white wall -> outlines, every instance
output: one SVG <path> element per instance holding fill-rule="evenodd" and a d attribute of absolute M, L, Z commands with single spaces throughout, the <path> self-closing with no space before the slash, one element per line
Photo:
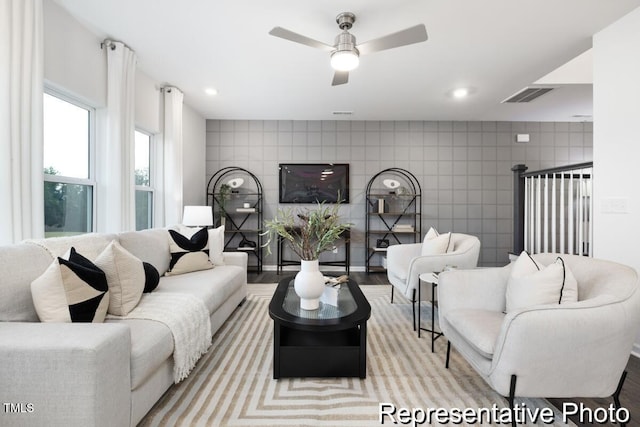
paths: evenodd
<path fill-rule="evenodd" d="M 599 258 L 610 259 L 633 267 L 640 272 L 640 255 L 637 248 L 640 240 L 640 196 L 637 173 L 640 156 L 640 133 L 638 127 L 640 119 L 640 7 L 594 36 L 594 226 L 594 255 Z M 623 213 L 610 213 L 610 204 L 619 205 Z M 633 350 L 640 356 L 640 335 Z"/>
<path fill-rule="evenodd" d="M 185 104 L 183 111 L 183 201 L 184 205 L 206 205 L 206 172 L 205 168 L 206 164 L 206 121 L 201 115 Z"/>
<path fill-rule="evenodd" d="M 51 0 L 44 0 L 44 76 L 47 84 L 61 89 L 74 95 L 90 105 L 98 108 L 106 106 L 106 56 L 100 48 L 101 39 L 81 25 L 59 5 Z"/>
<path fill-rule="evenodd" d="M 99 45 L 104 39 L 90 31 L 69 14 L 66 10 L 52 0 L 44 0 L 44 74 L 47 85 L 68 93 L 99 109 L 106 106 L 106 88 L 107 74 L 106 55 Z M 185 203 L 198 204 L 205 204 L 205 170 L 206 120 L 186 104 L 184 104 L 183 133 L 185 166 L 183 179 L 185 187 L 183 197 Z M 159 134 L 163 127 L 163 106 L 161 101 L 160 84 L 139 69 L 136 75 L 135 120 L 136 126 L 152 134 Z M 161 143 L 162 137 L 155 140 Z M 117 39 L 117 34 L 112 36 Z"/>
<path fill-rule="evenodd" d="M 161 132 L 161 125 L 162 121 L 161 116 L 161 101 L 162 97 L 158 83 L 153 80 L 139 69 L 136 74 L 135 105 L 135 122 L 136 126 L 145 131 L 154 134 Z"/>

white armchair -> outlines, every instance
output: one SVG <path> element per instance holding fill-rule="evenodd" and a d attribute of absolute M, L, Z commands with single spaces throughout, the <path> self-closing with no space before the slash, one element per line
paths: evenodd
<path fill-rule="evenodd" d="M 448 367 L 450 348 L 452 344 L 494 390 L 507 397 L 512 408 L 514 396 L 555 398 L 574 397 L 614 397 L 614 403 L 619 407 L 619 394 L 624 378 L 623 373 L 640 326 L 640 294 L 637 272 L 629 267 L 608 261 L 572 255 L 538 254 L 531 257 L 543 265 L 552 264 L 560 255 L 578 281 L 578 302 L 540 305 L 512 310 L 505 314 L 506 289 L 512 266 L 464 271 L 448 271 L 440 274 L 438 287 L 439 325 L 448 341 L 446 366 Z"/>
<path fill-rule="evenodd" d="M 418 278 L 420 274 L 432 272 L 440 272 L 447 266 L 455 266 L 460 269 L 476 268 L 479 256 L 480 242 L 476 236 L 458 233 L 451 233 L 451 240 L 453 244 L 453 252 L 435 255 L 421 255 L 423 243 L 390 245 L 387 250 L 387 272 L 388 280 L 392 285 L 391 292 L 391 300 L 392 304 L 395 288 L 413 303 L 413 328 L 416 329 L 415 312 L 415 306 L 417 295 Z"/>

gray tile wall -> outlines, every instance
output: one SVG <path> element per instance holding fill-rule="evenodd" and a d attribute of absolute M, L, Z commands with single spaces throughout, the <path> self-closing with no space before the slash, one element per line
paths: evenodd
<path fill-rule="evenodd" d="M 423 235 L 431 225 L 441 232 L 452 231 L 478 235 L 482 244 L 480 264 L 484 266 L 505 265 L 512 243 L 512 165 L 524 163 L 532 170 L 592 160 L 592 123 L 555 122 L 479 122 L 361 121 L 253 121 L 207 120 L 206 181 L 221 167 L 236 166 L 251 170 L 261 181 L 265 190 L 265 218 L 273 217 L 278 209 L 278 164 L 289 162 L 341 162 L 350 164 L 351 202 L 341 208 L 344 219 L 356 224 L 352 233 L 351 265 L 365 266 L 364 230 L 365 218 L 364 190 L 369 179 L 379 171 L 391 167 L 404 168 L 416 175 L 423 188 Z M 530 133 L 530 143 L 515 143 L 516 133 Z M 265 265 L 275 265 L 275 246 L 274 253 L 266 258 Z"/>

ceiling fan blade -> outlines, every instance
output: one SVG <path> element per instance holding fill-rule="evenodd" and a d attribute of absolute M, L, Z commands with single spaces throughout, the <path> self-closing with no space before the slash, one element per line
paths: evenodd
<path fill-rule="evenodd" d="M 298 43 L 312 47 L 327 51 L 331 51 L 334 50 L 333 46 L 328 45 L 324 43 L 280 27 L 275 27 L 268 33 L 273 36 L 274 36 Z"/>
<path fill-rule="evenodd" d="M 333 78 L 332 85 L 333 86 L 335 86 L 348 83 L 349 73 L 348 71 L 336 71 Z"/>
<path fill-rule="evenodd" d="M 372 40 L 363 43 L 357 46 L 357 48 L 361 54 L 366 54 L 417 43 L 426 41 L 428 38 L 424 24 L 420 24 L 413 27 Z"/>

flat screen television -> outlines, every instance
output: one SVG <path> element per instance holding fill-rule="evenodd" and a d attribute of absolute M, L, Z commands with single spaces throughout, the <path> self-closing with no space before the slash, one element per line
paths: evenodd
<path fill-rule="evenodd" d="M 349 203 L 349 164 L 279 164 L 279 203 L 311 203 L 321 202 L 330 203 Z"/>

